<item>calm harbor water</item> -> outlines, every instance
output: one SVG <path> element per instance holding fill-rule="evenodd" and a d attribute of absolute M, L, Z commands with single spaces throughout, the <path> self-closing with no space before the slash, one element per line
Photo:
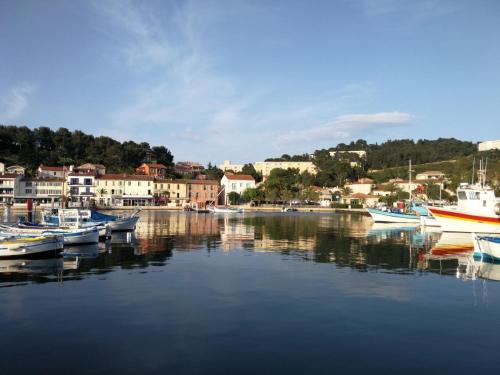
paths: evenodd
<path fill-rule="evenodd" d="M 111 243 L 67 248 L 65 257 L 28 260 L 0 260 L 0 281 L 1 373 L 120 373 L 269 374 L 353 372 L 362 373 L 466 373 L 472 371 L 494 371 L 500 336 L 500 265 L 482 264 L 470 258 L 470 236 L 422 232 L 419 228 L 373 225 L 368 217 L 358 215 L 287 213 L 251 213 L 230 216 L 176 212 L 142 212 L 136 233 L 114 233 Z M 4 211 L 2 221 L 15 220 L 15 214 Z"/>

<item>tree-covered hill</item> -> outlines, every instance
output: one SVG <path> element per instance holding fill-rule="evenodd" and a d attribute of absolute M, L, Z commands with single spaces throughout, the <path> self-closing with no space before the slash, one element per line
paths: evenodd
<path fill-rule="evenodd" d="M 164 146 L 151 146 L 147 143 L 136 143 L 132 141 L 121 142 L 105 136 L 94 136 L 78 130 L 72 131 L 65 128 L 60 128 L 55 131 L 47 127 L 42 127 L 31 129 L 25 126 L 0 125 L 0 160 L 9 165 L 14 164 L 19 164 L 28 168 L 28 172 L 34 172 L 40 164 L 51 165 L 73 164 L 78 165 L 88 162 L 105 164 L 109 172 L 131 172 L 148 157 L 168 166 L 173 164 L 173 154 Z"/>

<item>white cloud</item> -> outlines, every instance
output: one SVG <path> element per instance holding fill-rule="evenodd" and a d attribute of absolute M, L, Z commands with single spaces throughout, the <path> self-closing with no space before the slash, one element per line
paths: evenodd
<path fill-rule="evenodd" d="M 29 98 L 34 91 L 34 85 L 27 83 L 22 83 L 18 85 L 11 88 L 9 92 L 0 98 L 0 119 L 7 120 L 12 120 L 18 118 L 24 112 L 28 109 L 29 105 Z"/>
<path fill-rule="evenodd" d="M 402 112 L 381 112 L 370 114 L 349 114 L 336 117 L 333 121 L 315 126 L 302 130 L 292 130 L 278 136 L 276 142 L 277 145 L 283 145 L 303 142 L 306 141 L 328 140 L 332 145 L 335 142 L 341 141 L 358 136 L 366 136 L 366 131 L 376 132 L 385 128 L 404 125 L 410 123 L 412 117 L 410 114 Z"/>

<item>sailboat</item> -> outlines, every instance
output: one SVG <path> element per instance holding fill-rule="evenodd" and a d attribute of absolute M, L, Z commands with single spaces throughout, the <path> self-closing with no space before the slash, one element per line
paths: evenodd
<path fill-rule="evenodd" d="M 408 212 L 399 212 L 385 211 L 380 209 L 372 208 L 367 208 L 368 212 L 372 218 L 376 223 L 411 223 L 420 224 L 420 216 L 428 214 L 422 207 L 417 205 L 412 201 L 411 174 L 411 158 L 409 161 L 409 187 L 410 193 L 409 202 L 411 203 Z"/>

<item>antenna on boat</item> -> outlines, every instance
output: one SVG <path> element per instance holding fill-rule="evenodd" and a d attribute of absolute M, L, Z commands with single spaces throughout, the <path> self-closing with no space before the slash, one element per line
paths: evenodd
<path fill-rule="evenodd" d="M 411 175 L 411 157 L 409 160 L 409 199 L 411 203 L 412 197 L 412 192 Z"/>
<path fill-rule="evenodd" d="M 475 161 L 475 156 L 473 159 L 473 160 L 472 176 L 471 177 L 471 184 L 474 184 L 474 177 Z"/>

